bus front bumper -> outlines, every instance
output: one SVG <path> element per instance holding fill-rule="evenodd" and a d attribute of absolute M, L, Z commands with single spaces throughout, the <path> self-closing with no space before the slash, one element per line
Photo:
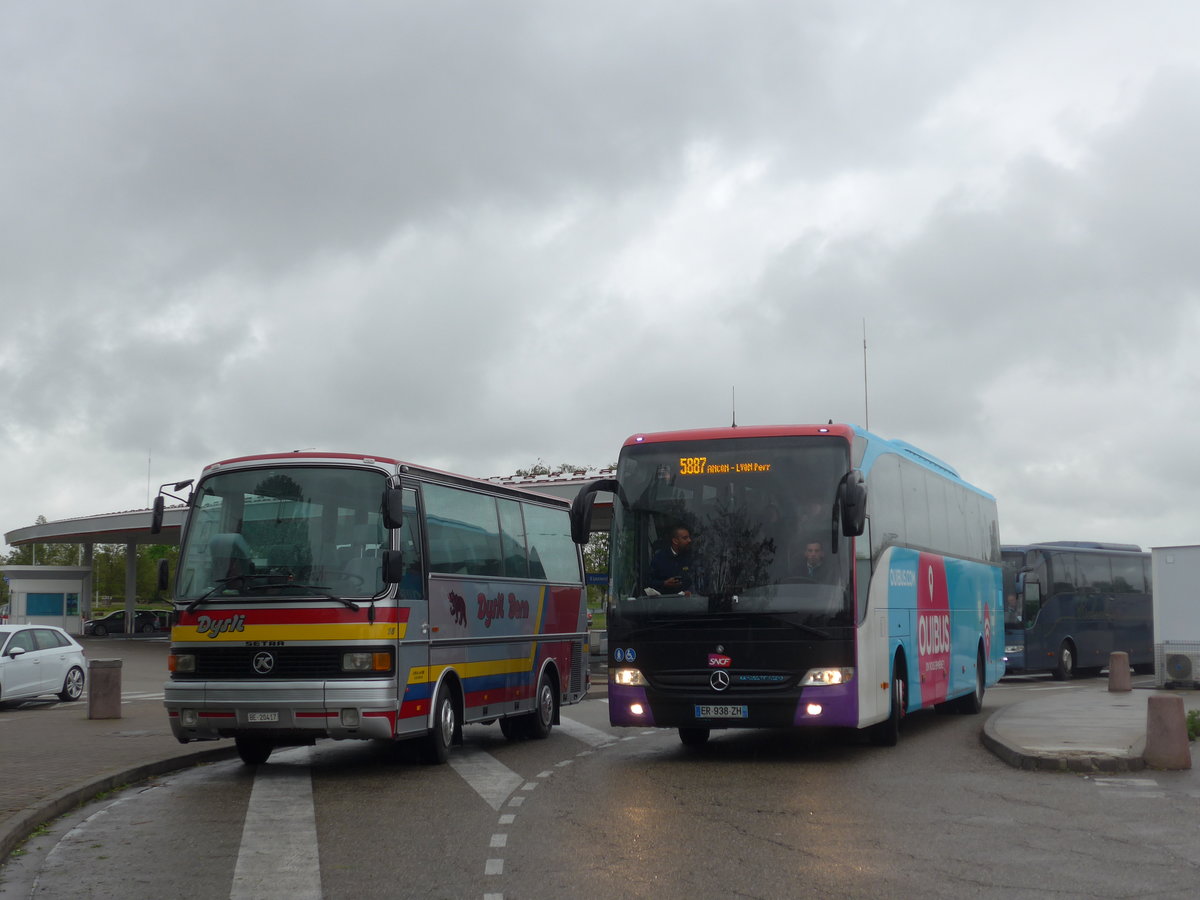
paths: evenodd
<path fill-rule="evenodd" d="M 318 738 L 347 739 L 392 739 L 395 735 L 398 706 L 394 682 L 379 681 L 343 682 L 300 682 L 277 684 L 226 682 L 172 682 L 165 684 L 164 703 L 174 736 L 182 743 L 242 736 L 253 736 L 285 742 L 310 742 Z"/>

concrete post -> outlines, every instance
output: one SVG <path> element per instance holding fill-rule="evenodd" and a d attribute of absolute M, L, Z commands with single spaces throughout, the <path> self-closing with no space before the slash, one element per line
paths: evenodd
<path fill-rule="evenodd" d="M 1108 688 L 1108 692 L 1127 692 L 1132 690 L 1130 669 L 1127 652 L 1121 651 L 1115 651 L 1110 654 Z"/>
<path fill-rule="evenodd" d="M 1191 768 L 1190 746 L 1187 737 L 1186 719 L 1183 698 L 1177 695 L 1155 694 L 1148 697 L 1146 745 L 1143 757 L 1147 766 L 1160 769 L 1178 770 Z"/>
<path fill-rule="evenodd" d="M 88 712 L 88 719 L 108 719 L 121 717 L 121 677 L 122 659 L 95 659 L 89 661 Z"/>

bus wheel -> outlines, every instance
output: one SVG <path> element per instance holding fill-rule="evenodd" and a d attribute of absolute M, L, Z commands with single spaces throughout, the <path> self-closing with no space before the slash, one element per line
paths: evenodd
<path fill-rule="evenodd" d="M 504 737 L 510 741 L 515 741 L 520 739 L 524 736 L 521 725 L 521 719 L 518 717 L 506 717 L 499 720 L 500 729 Z"/>
<path fill-rule="evenodd" d="M 546 739 L 552 731 L 557 701 L 553 680 L 547 671 L 543 671 L 539 679 L 535 699 L 535 706 L 534 713 L 526 718 L 527 736 L 534 739 Z"/>
<path fill-rule="evenodd" d="M 893 675 L 891 691 L 891 712 L 887 719 L 871 727 L 871 741 L 878 746 L 894 746 L 898 743 L 901 721 L 904 715 L 905 708 L 904 681 L 898 669 L 897 660 L 897 670 Z"/>
<path fill-rule="evenodd" d="M 446 762 L 458 726 L 457 711 L 453 695 L 444 681 L 439 687 L 435 698 L 433 728 L 423 739 L 421 756 L 426 764 L 442 764 Z"/>
<path fill-rule="evenodd" d="M 969 715 L 978 714 L 982 708 L 985 689 L 985 662 L 982 650 L 980 650 L 977 657 L 977 667 L 975 687 L 972 693 L 959 698 L 957 709 L 960 713 Z"/>
<path fill-rule="evenodd" d="M 266 763 L 273 750 L 274 746 L 271 741 L 263 738 L 247 737 L 240 736 L 235 738 L 236 748 L 239 756 L 245 765 L 257 765 Z"/>
<path fill-rule="evenodd" d="M 1075 649 L 1069 640 L 1064 640 L 1059 648 L 1056 667 L 1052 670 L 1052 677 L 1056 680 L 1063 681 L 1068 680 L 1073 676 L 1075 668 Z"/>
<path fill-rule="evenodd" d="M 710 729 L 701 727 L 682 727 L 678 729 L 679 733 L 679 737 L 683 745 L 694 748 L 704 746 L 708 740 L 710 735 Z"/>

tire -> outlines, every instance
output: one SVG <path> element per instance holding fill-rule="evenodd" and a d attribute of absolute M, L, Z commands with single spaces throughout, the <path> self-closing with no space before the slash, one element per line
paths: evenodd
<path fill-rule="evenodd" d="M 139 631 L 144 634 L 148 634 L 153 633 L 154 629 L 154 625 L 146 624 L 139 628 Z"/>
<path fill-rule="evenodd" d="M 99 624 L 93 625 L 92 635 L 100 637 L 106 636 L 108 632 L 106 626 Z"/>
<path fill-rule="evenodd" d="M 549 670 L 544 670 L 539 677 L 535 698 L 535 706 L 533 714 L 525 718 L 526 734 L 530 739 L 546 739 L 551 733 L 556 715 L 558 699 L 556 695 L 554 680 L 550 675 Z"/>
<path fill-rule="evenodd" d="M 901 722 L 905 712 L 904 693 L 905 683 L 900 673 L 897 659 L 892 678 L 891 695 L 891 711 L 887 719 L 871 727 L 871 742 L 878 746 L 894 746 L 898 743 Z"/>
<path fill-rule="evenodd" d="M 58 694 L 58 698 L 64 702 L 71 702 L 79 700 L 84 692 L 85 676 L 83 670 L 77 666 L 71 668 L 65 677 L 62 690 Z"/>
<path fill-rule="evenodd" d="M 508 741 L 516 741 L 524 738 L 524 730 L 521 717 L 506 717 L 499 720 L 501 732 Z"/>
<path fill-rule="evenodd" d="M 980 650 L 977 657 L 977 667 L 975 685 L 973 692 L 958 699 L 956 708 L 959 713 L 967 715 L 978 714 L 982 709 L 986 684 L 985 671 L 985 662 L 982 650 Z"/>
<path fill-rule="evenodd" d="M 696 748 L 704 746 L 708 741 L 710 734 L 710 729 L 702 727 L 680 727 L 678 730 L 680 739 L 682 744 L 687 747 Z"/>
<path fill-rule="evenodd" d="M 266 763 L 274 748 L 274 744 L 268 739 L 264 738 L 239 736 L 234 739 L 239 756 L 245 765 L 258 765 Z"/>
<path fill-rule="evenodd" d="M 1069 640 L 1064 640 L 1059 649 L 1056 665 L 1052 672 L 1053 680 L 1064 681 L 1071 679 L 1075 673 L 1076 653 L 1074 646 Z"/>
<path fill-rule="evenodd" d="M 454 742 L 459 729 L 458 714 L 454 696 L 447 683 L 443 682 L 439 687 L 436 694 L 434 704 L 433 728 L 422 740 L 421 755 L 424 762 L 433 765 L 443 764 L 447 761 L 450 748 Z"/>

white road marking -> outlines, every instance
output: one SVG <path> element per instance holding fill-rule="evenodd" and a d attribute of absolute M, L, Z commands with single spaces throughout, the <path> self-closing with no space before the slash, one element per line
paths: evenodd
<path fill-rule="evenodd" d="M 449 758 L 448 763 L 493 809 L 498 811 L 512 792 L 524 782 L 523 778 L 485 752 L 468 746 L 456 748 Z"/>
<path fill-rule="evenodd" d="M 307 765 L 308 749 L 275 754 L 275 764 L 257 768 L 247 810 L 230 896 L 231 900 L 317 900 L 322 898 L 317 835 L 312 790 L 311 771 Z M 299 765 L 278 765 L 292 756 Z"/>
<path fill-rule="evenodd" d="M 560 716 L 560 723 L 558 727 L 566 734 L 573 738 L 593 747 L 599 747 L 616 742 L 617 738 L 613 735 L 564 716 Z"/>

